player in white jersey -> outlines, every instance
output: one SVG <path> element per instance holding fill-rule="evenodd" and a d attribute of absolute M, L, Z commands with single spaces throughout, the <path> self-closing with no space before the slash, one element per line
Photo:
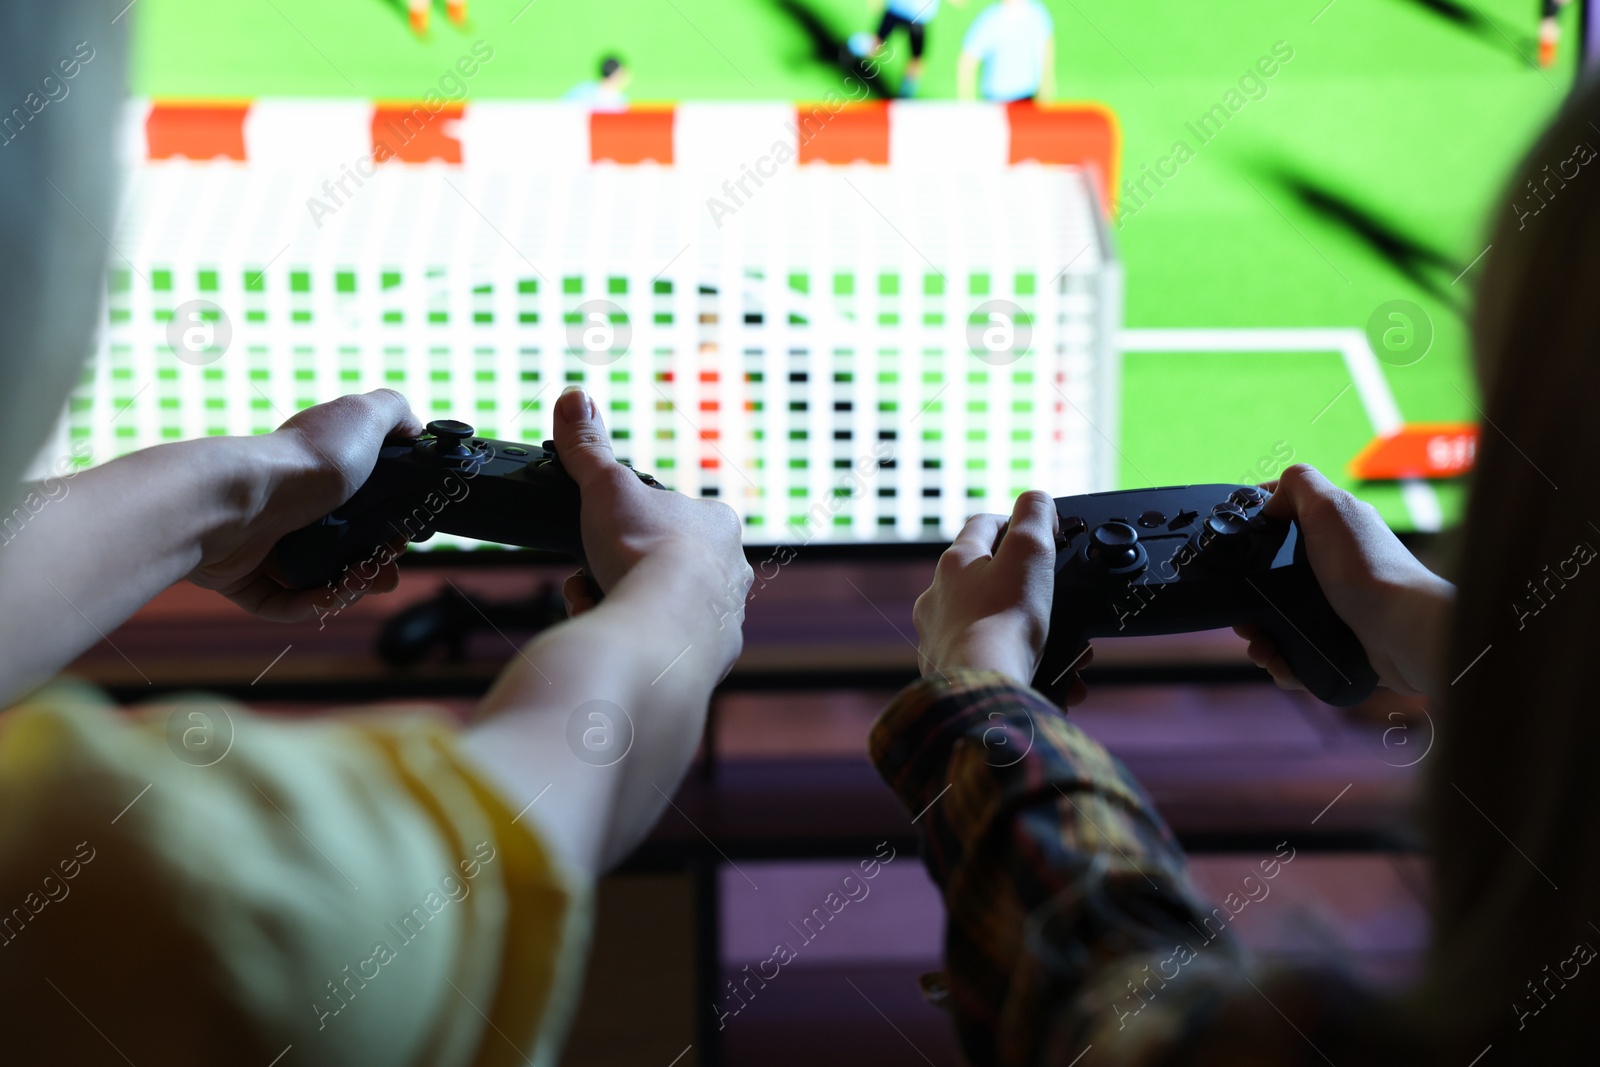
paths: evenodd
<path fill-rule="evenodd" d="M 1053 20 L 1039 0 L 999 0 L 980 13 L 967 31 L 958 65 L 958 98 L 967 99 L 981 98 L 995 102 L 1048 99 L 1054 95 L 1054 59 Z"/>
<path fill-rule="evenodd" d="M 603 58 L 599 66 L 599 80 L 582 82 L 566 93 L 562 99 L 587 105 L 591 110 L 612 112 L 627 110 L 626 89 L 631 79 L 631 71 L 618 56 L 610 55 Z"/>

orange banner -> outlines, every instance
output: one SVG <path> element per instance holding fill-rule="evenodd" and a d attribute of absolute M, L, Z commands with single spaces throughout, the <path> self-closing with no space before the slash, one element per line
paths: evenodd
<path fill-rule="evenodd" d="M 1375 438 L 1350 461 L 1349 470 L 1354 477 L 1365 480 L 1391 480 L 1405 478 L 1453 478 L 1473 469 L 1479 436 L 1478 426 L 1470 423 L 1425 423 L 1408 425 L 1389 434 Z"/>

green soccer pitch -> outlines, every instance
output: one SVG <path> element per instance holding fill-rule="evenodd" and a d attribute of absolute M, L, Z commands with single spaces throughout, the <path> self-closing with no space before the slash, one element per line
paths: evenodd
<path fill-rule="evenodd" d="M 1161 165 L 1172 176 L 1122 219 L 1115 236 L 1126 271 L 1125 323 L 1137 338 L 1169 330 L 1361 329 L 1377 306 L 1394 299 L 1413 300 L 1430 315 L 1437 336 L 1427 357 L 1409 366 L 1381 366 L 1388 390 L 1406 422 L 1470 421 L 1475 416 L 1463 316 L 1481 266 L 1486 212 L 1501 194 L 1509 169 L 1559 103 L 1573 77 L 1579 4 L 1564 10 L 1564 56 L 1552 71 L 1533 66 L 1537 5 L 1530 0 L 1472 0 L 1459 6 L 1408 0 L 1248 0 L 1226 4 L 1045 0 L 1055 20 L 1058 97 L 1107 103 L 1121 120 L 1124 177 Z M 437 6 L 428 40 L 414 39 L 397 0 L 143 0 L 134 8 L 136 92 L 161 97 L 331 96 L 418 99 L 476 38 L 494 45 L 496 56 L 471 83 L 472 98 L 553 98 L 590 76 L 601 54 L 616 51 L 633 69 L 632 100 L 821 99 L 845 79 L 817 42 L 875 26 L 879 7 L 856 0 L 471 0 L 469 23 L 458 30 Z M 1124 366 L 1120 485 L 1242 480 L 1292 459 L 1315 463 L 1348 486 L 1347 461 L 1372 437 L 1372 425 L 1337 351 L 1179 351 L 1129 345 Z M 985 1 L 945 2 L 930 28 L 923 97 L 952 98 L 960 39 Z M 1203 140 L 1194 125 L 1276 46 L 1293 52 L 1220 129 Z M 1412 521 L 1397 486 L 1376 484 L 1357 487 L 1398 528 Z M 1375 249 L 1393 239 L 1416 250 L 1409 274 Z M 1460 513 L 1463 486 L 1437 485 L 1446 522 Z M 893 86 L 907 51 L 903 36 L 886 68 Z"/>

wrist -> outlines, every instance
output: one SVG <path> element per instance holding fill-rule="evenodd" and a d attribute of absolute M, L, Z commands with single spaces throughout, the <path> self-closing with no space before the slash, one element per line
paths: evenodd
<path fill-rule="evenodd" d="M 742 566 L 742 557 L 726 560 L 698 544 L 677 541 L 654 548 L 627 572 L 598 607 L 626 610 L 633 619 L 643 618 L 682 635 L 683 643 L 711 652 L 725 670 L 742 649 L 742 626 L 749 581 L 749 568 Z"/>
<path fill-rule="evenodd" d="M 1430 573 L 1397 590 L 1391 600 L 1395 610 L 1386 613 L 1387 624 L 1382 651 L 1392 663 L 1396 674 L 1411 691 L 1434 697 L 1444 689 L 1442 677 L 1445 646 L 1456 594 L 1454 584 Z"/>
<path fill-rule="evenodd" d="M 249 445 L 250 454 L 239 493 L 254 503 L 255 509 L 252 520 L 275 522 L 279 528 L 275 532 L 281 536 L 318 520 L 345 501 L 360 485 L 346 485 L 344 475 L 336 463 L 313 445 L 304 432 L 293 428 L 282 428 L 269 434 L 237 439 Z"/>
<path fill-rule="evenodd" d="M 1019 637 L 969 631 L 952 640 L 933 647 L 922 656 L 930 672 L 937 677 L 960 671 L 991 671 L 1003 674 L 1018 685 L 1027 686 L 1031 684 L 1034 666 Z"/>
<path fill-rule="evenodd" d="M 617 584 L 615 593 L 631 597 L 643 593 L 653 596 L 665 593 L 670 588 L 679 598 L 692 597 L 696 604 L 728 596 L 742 558 L 719 554 L 706 545 L 682 539 L 661 540 L 641 552 Z"/>
<path fill-rule="evenodd" d="M 189 486 L 184 495 L 184 514 L 191 524 L 186 531 L 203 550 L 212 539 L 249 523 L 265 508 L 271 477 L 271 464 L 251 443 L 256 439 L 236 437 L 212 437 L 160 446 L 127 457 L 136 462 L 155 462 L 167 469 L 184 472 L 183 481 Z"/>
<path fill-rule="evenodd" d="M 185 452 L 175 457 L 200 479 L 200 490 L 188 499 L 199 503 L 194 515 L 199 567 L 210 565 L 238 550 L 243 539 L 265 536 L 272 541 L 318 517 L 301 515 L 312 497 L 304 487 L 314 468 L 302 457 L 301 450 L 275 433 L 248 437 L 212 437 L 170 446 Z"/>

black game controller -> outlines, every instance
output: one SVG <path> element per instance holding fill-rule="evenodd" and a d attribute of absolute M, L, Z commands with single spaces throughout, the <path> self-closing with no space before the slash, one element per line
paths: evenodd
<path fill-rule="evenodd" d="M 540 446 L 476 438 L 473 426 L 452 419 L 428 422 L 424 438 L 382 447 L 371 476 L 347 502 L 320 521 L 285 536 L 274 549 L 283 580 L 294 589 L 310 589 L 336 581 L 349 565 L 374 558 L 385 545 L 401 537 L 420 542 L 439 532 L 503 544 L 562 553 L 582 562 L 578 487 L 561 465 L 552 440 Z M 644 484 L 664 489 L 650 474 L 637 473 Z"/>
<path fill-rule="evenodd" d="M 1055 499 L 1061 523 L 1050 631 L 1034 687 L 1058 703 L 1064 698 L 1072 670 L 1091 638 L 1181 633 L 1253 623 L 1267 632 L 1300 682 L 1317 698 L 1336 706 L 1350 706 L 1370 696 L 1378 681 L 1356 636 L 1331 608 L 1312 572 L 1297 525 L 1261 513 L 1269 494 L 1255 486 L 1218 484 L 1129 490 Z"/>

